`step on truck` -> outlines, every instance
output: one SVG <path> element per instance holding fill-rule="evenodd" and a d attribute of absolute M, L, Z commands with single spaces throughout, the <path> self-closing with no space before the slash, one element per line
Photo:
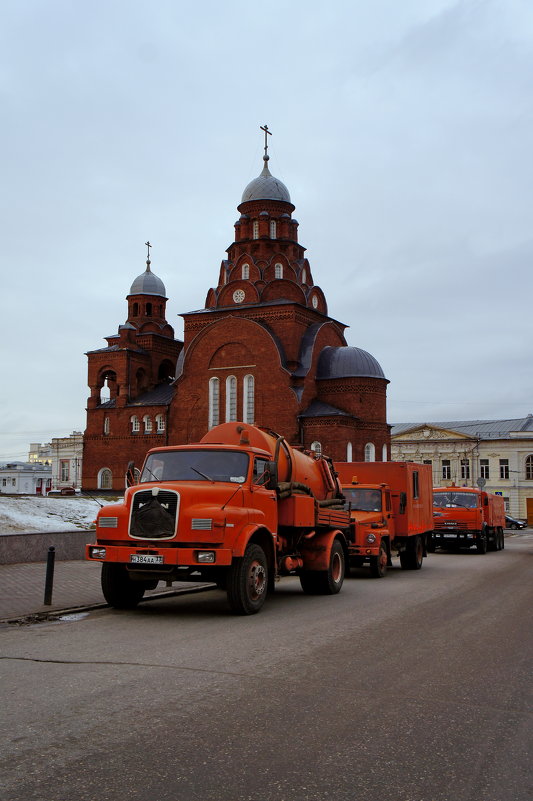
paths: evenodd
<path fill-rule="evenodd" d="M 392 555 L 399 555 L 401 569 L 417 570 L 421 568 L 433 526 L 432 503 L 432 478 L 430 466 L 408 462 L 335 462 L 334 466 L 339 478 L 345 498 L 345 508 L 350 512 L 352 529 L 348 549 L 350 565 L 354 567 L 370 566 L 371 576 L 378 578 L 385 576 L 388 567 L 392 565 Z"/>
<path fill-rule="evenodd" d="M 135 608 L 147 589 L 154 589 L 159 582 L 188 581 L 213 582 L 225 590 L 231 611 L 244 615 L 258 613 L 279 576 L 298 575 L 303 592 L 310 594 L 337 594 L 341 589 L 345 574 L 350 520 L 331 460 L 295 449 L 274 432 L 244 423 L 225 423 L 210 430 L 198 444 L 154 448 L 148 452 L 137 483 L 127 487 L 123 502 L 102 507 L 96 521 L 96 543 L 87 545 L 86 558 L 102 562 L 101 584 L 105 599 L 114 608 Z M 131 483 L 135 474 L 133 463 L 127 468 Z"/>
<path fill-rule="evenodd" d="M 450 486 L 445 488 L 435 488 L 433 492 L 433 530 L 428 549 L 434 552 L 437 547 L 450 550 L 468 549 L 475 547 L 478 553 L 484 554 L 489 550 L 499 551 L 504 548 L 505 511 L 503 497 L 475 488 Z"/>

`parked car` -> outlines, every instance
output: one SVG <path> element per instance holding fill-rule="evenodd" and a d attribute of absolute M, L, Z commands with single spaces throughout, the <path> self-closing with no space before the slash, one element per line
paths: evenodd
<path fill-rule="evenodd" d="M 527 521 L 517 519 L 507 514 L 505 518 L 506 522 L 506 527 L 510 529 L 522 529 L 527 527 Z"/>

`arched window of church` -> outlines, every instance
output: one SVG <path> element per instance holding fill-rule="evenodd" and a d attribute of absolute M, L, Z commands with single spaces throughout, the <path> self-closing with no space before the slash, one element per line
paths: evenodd
<path fill-rule="evenodd" d="M 366 443 L 364 451 L 364 460 L 367 462 L 375 462 L 375 445 L 372 443 Z"/>
<path fill-rule="evenodd" d="M 303 284 L 306 284 L 307 282 L 307 278 L 306 269 L 304 268 L 302 272 L 302 274 L 301 279 Z"/>
<path fill-rule="evenodd" d="M 235 376 L 228 376 L 226 380 L 226 422 L 237 421 L 237 381 Z"/>
<path fill-rule="evenodd" d="M 139 306 L 137 302 L 136 301 L 133 305 L 133 316 L 136 317 L 138 316 Z"/>
<path fill-rule="evenodd" d="M 157 430 L 158 434 L 165 431 L 165 418 L 163 414 L 158 414 L 155 418 Z"/>
<path fill-rule="evenodd" d="M 163 315 L 163 304 L 160 304 L 159 307 L 159 316 L 162 317 Z"/>
<path fill-rule="evenodd" d="M 242 279 L 244 280 L 248 280 L 249 278 L 249 264 L 243 264 L 242 267 Z"/>
<path fill-rule="evenodd" d="M 105 417 L 104 420 L 103 431 L 104 435 L 108 435 L 110 431 L 110 422 L 109 417 Z"/>
<path fill-rule="evenodd" d="M 140 423 L 139 418 L 135 415 L 133 415 L 130 419 L 132 433 L 136 433 L 140 431 Z"/>
<path fill-rule="evenodd" d="M 346 459 L 347 463 L 352 461 L 352 443 L 348 441 L 346 451 Z"/>
<path fill-rule="evenodd" d="M 387 449 L 387 445 L 385 443 L 382 447 L 382 461 L 386 462 L 388 459 Z"/>
<path fill-rule="evenodd" d="M 249 424 L 253 424 L 255 419 L 255 398 L 254 375 L 245 375 L 243 382 L 243 421 Z"/>
<path fill-rule="evenodd" d="M 102 468 L 98 474 L 98 488 L 107 490 L 108 489 L 112 489 L 112 471 L 108 468 Z"/>
<path fill-rule="evenodd" d="M 277 230 L 276 221 L 272 220 L 271 222 L 270 220 L 270 237 L 271 239 L 275 239 L 277 234 Z"/>
<path fill-rule="evenodd" d="M 147 433 L 151 433 L 152 431 L 152 420 L 150 416 L 146 414 L 143 418 L 144 428 L 144 432 Z"/>
<path fill-rule="evenodd" d="M 146 316 L 152 316 L 152 304 L 153 303 L 150 302 L 146 303 Z"/>
<path fill-rule="evenodd" d="M 259 237 L 259 222 L 257 221 L 253 221 L 252 234 L 253 239 L 258 239 Z"/>
<path fill-rule="evenodd" d="M 220 420 L 220 385 L 218 377 L 214 377 L 209 380 L 209 404 L 208 427 L 210 429 L 219 424 Z"/>
<path fill-rule="evenodd" d="M 310 447 L 312 452 L 318 457 L 322 454 L 322 446 L 320 442 L 319 441 L 315 441 L 313 442 L 312 442 Z"/>
<path fill-rule="evenodd" d="M 276 263 L 275 266 L 275 279 L 279 279 L 283 278 L 283 267 L 281 263 Z"/>

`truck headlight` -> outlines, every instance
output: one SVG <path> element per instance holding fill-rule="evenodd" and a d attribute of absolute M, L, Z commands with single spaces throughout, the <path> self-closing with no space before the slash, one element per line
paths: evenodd
<path fill-rule="evenodd" d="M 201 563 L 215 563 L 215 552 L 211 551 L 197 551 L 197 561 Z"/>
<path fill-rule="evenodd" d="M 97 559 L 105 559 L 106 555 L 106 548 L 104 547 L 90 547 L 89 552 L 91 557 Z"/>
<path fill-rule="evenodd" d="M 377 538 L 376 537 L 373 533 L 368 533 L 366 536 L 366 543 L 369 544 L 373 544 L 375 543 Z"/>

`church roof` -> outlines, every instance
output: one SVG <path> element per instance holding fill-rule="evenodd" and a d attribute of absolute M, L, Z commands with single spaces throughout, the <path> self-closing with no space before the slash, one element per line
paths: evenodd
<path fill-rule="evenodd" d="M 160 296 L 166 298 L 166 289 L 161 279 L 151 272 L 150 267 L 150 260 L 146 261 L 147 266 L 145 272 L 138 276 L 131 285 L 129 295 L 151 295 Z"/>
<path fill-rule="evenodd" d="M 173 386 L 164 383 L 157 386 L 153 389 L 143 393 L 127 404 L 128 407 L 135 406 L 168 405 L 172 400 L 175 390 Z"/>
<path fill-rule="evenodd" d="M 314 400 L 305 411 L 300 414 L 299 417 L 311 417 L 334 416 L 353 416 L 343 410 L 321 401 Z"/>
<path fill-rule="evenodd" d="M 317 368 L 317 379 L 327 379 L 351 377 L 368 377 L 386 379 L 383 371 L 376 359 L 369 353 L 359 348 L 347 346 L 335 347 L 327 346 L 321 351 Z"/>
<path fill-rule="evenodd" d="M 291 201 L 289 193 L 285 185 L 271 174 L 268 168 L 268 156 L 264 156 L 264 167 L 260 175 L 249 183 L 246 187 L 243 193 L 241 202 L 245 202 L 255 200 L 261 200 L 265 199 L 282 201 L 290 203 Z"/>

